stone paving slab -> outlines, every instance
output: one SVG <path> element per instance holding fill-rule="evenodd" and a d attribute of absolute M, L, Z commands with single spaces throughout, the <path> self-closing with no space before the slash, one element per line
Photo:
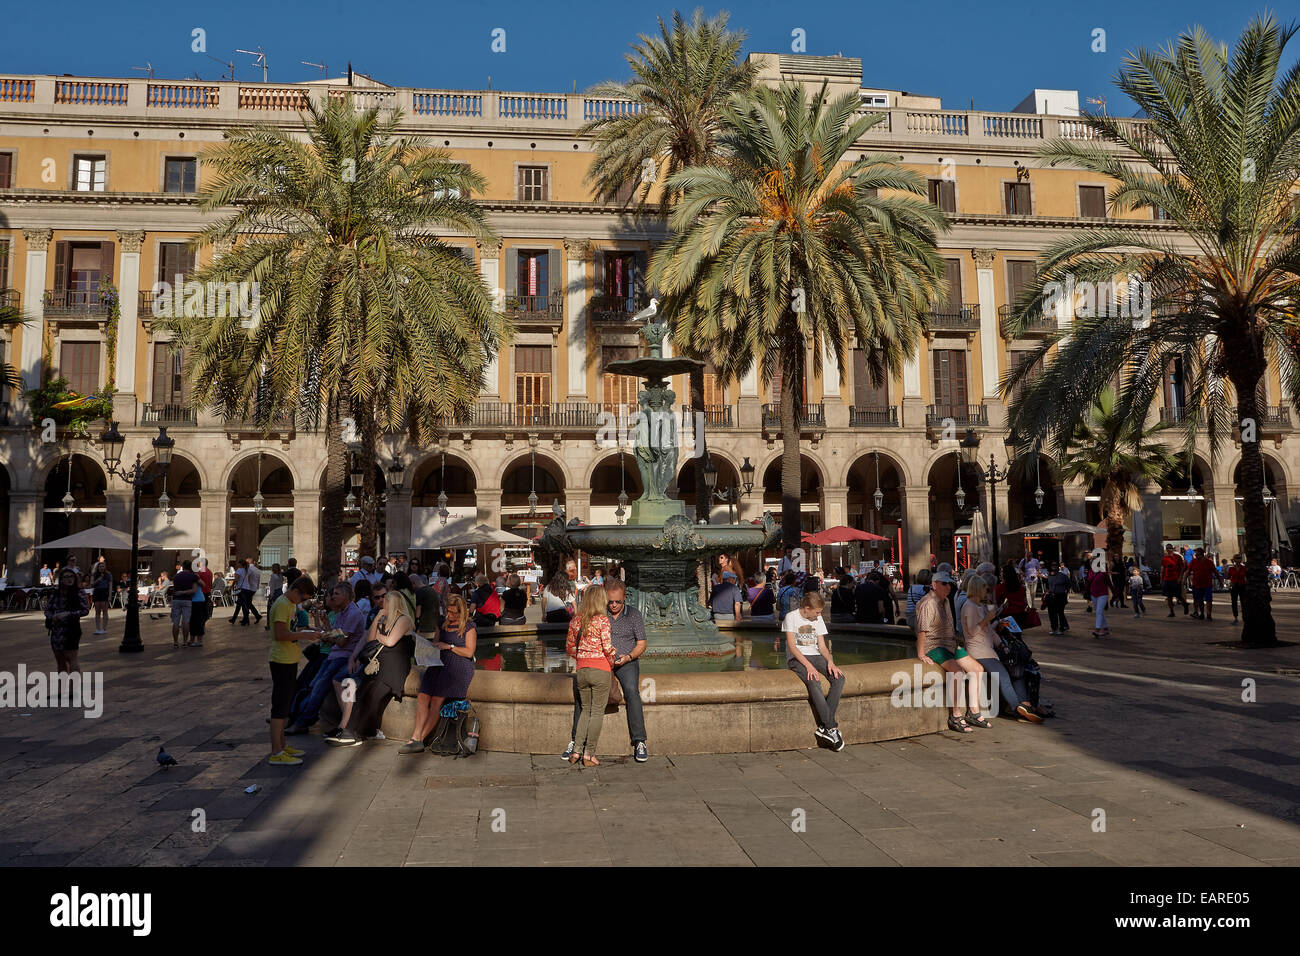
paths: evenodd
<path fill-rule="evenodd" d="M 852 746 L 837 754 L 824 750 L 669 757 L 653 753 L 648 764 L 610 758 L 594 769 L 571 768 L 552 754 L 482 753 L 469 760 L 396 755 L 396 740 L 335 751 L 314 734 L 294 740 L 307 754 L 302 768 L 267 765 L 265 647 L 262 636 L 217 621 L 203 650 L 172 651 L 164 622 L 144 622 L 144 654 L 118 655 L 118 635 L 83 646 L 83 667 L 105 673 L 104 715 L 95 721 L 65 710 L 0 711 L 0 866 L 639 865 L 1283 866 L 1300 864 L 1300 755 L 1293 744 L 1300 715 L 1300 677 L 1300 648 L 1249 651 L 1215 646 L 1233 632 L 1229 624 L 1114 617 L 1107 641 L 1029 634 L 1060 718 L 1036 727 L 999 717 L 992 730 Z M 0 617 L 0 669 L 51 667 L 47 640 L 37 614 Z M 1300 596 L 1278 596 L 1279 632 L 1300 634 Z M 153 760 L 161 744 L 181 765 L 164 771 Z M 1244 677 L 1257 681 L 1257 704 L 1240 700 Z M 203 809 L 207 828 L 194 832 L 192 810 Z M 1106 832 L 1093 832 L 1096 809 L 1106 812 Z"/>

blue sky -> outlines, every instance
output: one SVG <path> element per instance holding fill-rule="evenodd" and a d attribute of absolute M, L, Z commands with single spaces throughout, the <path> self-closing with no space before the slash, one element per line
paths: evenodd
<path fill-rule="evenodd" d="M 245 0 L 163 6 L 150 1 L 21 3 L 10 0 L 0 40 L 0 63 L 6 73 L 143 76 L 131 68 L 151 63 L 158 77 L 219 79 L 225 67 L 192 48 L 192 29 L 205 29 L 207 54 L 235 62 L 238 80 L 262 79 L 250 57 L 233 51 L 261 47 L 268 53 L 271 82 L 297 82 L 322 75 L 299 61 L 326 63 L 332 76 L 344 72 L 347 63 L 392 85 L 470 89 L 491 88 L 520 91 L 568 91 L 628 75 L 623 57 L 637 33 L 654 31 L 656 16 L 670 16 L 673 5 L 582 0 L 477 2 L 440 0 L 372 2 Z M 1217 38 L 1232 41 L 1260 6 L 1195 0 L 1093 0 L 1087 4 L 930 0 L 887 4 L 822 0 L 736 0 L 704 7 L 705 11 L 730 10 L 733 26 L 747 32 L 746 50 L 790 52 L 794 29 L 804 30 L 807 52 L 861 57 L 866 85 L 940 96 L 948 108 L 1011 109 L 1033 88 L 1078 89 L 1081 98 L 1106 96 L 1111 113 L 1132 114 L 1111 83 L 1126 50 L 1164 45 L 1190 24 L 1200 23 Z M 492 30 L 505 29 L 505 52 L 492 52 Z M 1092 51 L 1096 29 L 1105 30 L 1105 52 Z M 1291 46 L 1300 54 L 1300 37 Z"/>

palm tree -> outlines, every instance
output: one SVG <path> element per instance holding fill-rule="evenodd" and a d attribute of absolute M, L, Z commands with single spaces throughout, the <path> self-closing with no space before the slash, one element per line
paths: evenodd
<path fill-rule="evenodd" d="M 724 119 L 730 95 L 751 89 L 756 69 L 751 65 L 737 60 L 746 35 L 726 30 L 728 13 L 707 20 L 699 9 L 688 23 L 674 10 L 671 31 L 660 17 L 660 37 L 642 35 L 626 58 L 636 78 L 626 83 L 610 82 L 593 86 L 588 95 L 631 101 L 631 112 L 595 118 L 582 127 L 581 134 L 591 138 L 596 152 L 586 178 L 601 201 L 612 202 L 623 196 L 639 195 L 638 206 L 645 206 L 653 183 L 666 181 L 683 169 L 714 162 L 725 125 Z M 659 213 L 666 216 L 680 191 L 669 186 L 660 192 Z"/>
<path fill-rule="evenodd" d="M 1173 358 L 1182 360 L 1186 381 L 1186 441 L 1206 427 L 1212 456 L 1231 428 L 1242 428 L 1242 483 L 1247 565 L 1243 642 L 1259 646 L 1276 641 L 1266 574 L 1270 548 L 1258 427 L 1263 422 L 1258 391 L 1271 357 L 1276 359 L 1287 394 L 1300 395 L 1300 342 L 1294 304 L 1300 299 L 1300 208 L 1293 195 L 1300 158 L 1300 65 L 1281 73 L 1284 48 L 1297 29 L 1258 17 L 1248 25 L 1231 52 L 1199 28 L 1183 33 L 1173 47 L 1156 52 L 1142 49 L 1127 56 L 1116 82 L 1148 118 L 1142 123 L 1089 114 L 1083 120 L 1098 140 L 1126 147 L 1127 153 L 1088 141 L 1056 141 L 1041 149 L 1041 162 L 1070 165 L 1115 180 L 1108 199 L 1115 211 L 1159 210 L 1178 231 L 1144 229 L 1122 222 L 1062 240 L 1042 254 L 1038 280 L 1015 305 L 1018 321 L 1081 290 L 1104 306 L 1081 311 L 1067 334 L 1044 342 L 1040 357 L 1056 346 L 1054 358 L 1035 382 L 1028 383 L 1028 364 L 1008 377 L 1007 391 L 1026 381 L 1021 401 L 1011 411 L 1016 433 L 1059 437 L 1071 434 L 1080 415 L 1105 382 L 1123 382 L 1116 408 L 1124 416 L 1144 418 Z M 1118 278 L 1127 294 L 1117 295 L 1109 287 Z"/>
<path fill-rule="evenodd" d="M 21 390 L 23 386 L 21 372 L 11 364 L 5 362 L 0 364 L 0 386 L 8 390 Z M 11 329 L 24 326 L 26 322 L 20 309 L 9 305 L 0 304 L 0 328 Z"/>
<path fill-rule="evenodd" d="M 465 410 L 478 396 L 486 366 L 508 334 L 474 265 L 432 234 L 434 228 L 481 238 L 491 236 L 483 213 L 470 196 L 485 189 L 482 176 L 418 139 L 396 138 L 400 115 L 355 110 L 349 99 L 338 99 L 304 113 L 302 139 L 267 125 L 230 130 L 225 142 L 205 153 L 206 181 L 200 201 L 204 212 L 226 212 L 204 231 L 202 241 L 235 240 L 233 247 L 193 277 L 200 282 L 249 283 L 260 292 L 260 312 L 251 320 L 234 314 L 201 319 L 179 317 L 166 321 L 184 347 L 193 405 L 214 407 L 229 417 L 248 417 L 265 428 L 285 414 L 316 423 L 323 406 L 329 457 L 320 570 L 327 579 L 336 571 L 341 552 L 343 495 L 349 469 L 344 430 L 350 418 L 360 445 L 355 449 L 363 476 L 361 549 L 375 553 L 378 505 L 374 477 L 380 434 L 411 430 L 421 442 L 429 442 L 439 420 Z"/>
<path fill-rule="evenodd" d="M 915 351 L 925 328 L 925 316 L 943 288 L 943 268 L 935 247 L 936 233 L 947 225 L 942 212 L 924 199 L 924 181 L 886 156 L 867 156 L 846 163 L 846 154 L 879 117 L 858 115 L 858 98 L 850 94 L 825 104 L 825 86 L 807 98 L 799 85 L 783 84 L 779 90 L 764 88 L 733 97 L 720 143 L 726 163 L 689 167 L 668 182 L 683 194 L 671 217 L 672 237 L 655 255 L 650 272 L 675 320 L 674 345 L 709 355 L 723 377 L 738 377 L 754 362 L 764 384 L 779 378 L 781 389 L 783 536 L 788 547 L 801 548 L 799 403 L 803 390 L 806 348 L 812 347 L 813 371 L 820 374 L 823 348 L 844 372 L 851 335 L 868 354 L 871 378 L 879 385 Z"/>
<path fill-rule="evenodd" d="M 1147 427 L 1143 419 L 1125 415 L 1119 410 L 1116 391 L 1109 387 L 1102 390 L 1085 419 L 1079 423 L 1066 448 L 1058 449 L 1062 481 L 1079 481 L 1087 487 L 1101 481 L 1100 511 L 1107 528 L 1107 550 L 1112 560 L 1122 559 L 1125 523 L 1132 512 L 1141 509 L 1141 485 L 1161 481 L 1176 467 L 1176 456 L 1157 439 L 1172 425 L 1163 422 Z"/>

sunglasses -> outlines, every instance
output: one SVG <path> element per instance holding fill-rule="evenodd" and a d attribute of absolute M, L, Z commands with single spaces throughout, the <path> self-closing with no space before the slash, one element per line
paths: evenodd
<path fill-rule="evenodd" d="M 607 602 L 607 607 L 621 606 L 625 605 L 625 600 L 611 600 Z"/>

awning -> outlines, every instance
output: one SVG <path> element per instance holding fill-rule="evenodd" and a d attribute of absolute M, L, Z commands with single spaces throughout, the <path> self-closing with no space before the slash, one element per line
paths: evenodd
<path fill-rule="evenodd" d="M 71 535 L 37 545 L 37 550 L 61 548 L 85 548 L 103 550 L 131 550 L 131 534 L 99 525 Z M 139 548 L 149 550 L 165 549 L 166 545 L 141 536 L 138 542 Z"/>

